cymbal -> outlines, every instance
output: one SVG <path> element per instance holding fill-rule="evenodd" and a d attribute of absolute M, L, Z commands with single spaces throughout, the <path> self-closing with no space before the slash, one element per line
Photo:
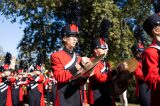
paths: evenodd
<path fill-rule="evenodd" d="M 127 71 L 131 73 L 132 72 L 134 72 L 138 64 L 138 61 L 134 58 L 131 58 L 124 60 L 117 65 L 116 69 L 121 65 L 126 62 L 128 65 L 127 69 L 126 67 L 125 70 L 126 71 Z"/>
<path fill-rule="evenodd" d="M 105 54 L 103 54 L 101 55 L 96 57 L 91 61 L 84 65 L 81 72 L 76 74 L 76 75 L 71 78 L 70 81 L 75 80 L 80 77 L 86 77 L 87 77 L 86 72 L 87 74 L 93 72 L 90 70 L 94 68 L 93 67 L 97 65 L 98 62 L 104 58 Z M 84 75 L 85 73 L 85 76 Z"/>
<path fill-rule="evenodd" d="M 105 55 L 106 54 L 102 54 L 102 55 L 96 57 L 90 62 L 83 66 L 85 71 L 87 71 L 94 67 L 100 60 L 102 60 Z"/>

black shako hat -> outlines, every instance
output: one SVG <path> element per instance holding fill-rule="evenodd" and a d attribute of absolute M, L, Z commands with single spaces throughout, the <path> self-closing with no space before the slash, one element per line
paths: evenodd
<path fill-rule="evenodd" d="M 105 40 L 101 38 L 97 38 L 99 39 L 95 39 L 93 42 L 93 46 L 92 44 L 93 48 L 97 48 L 106 49 L 108 50 L 108 46 L 105 41 Z"/>
<path fill-rule="evenodd" d="M 64 26 L 62 30 L 62 36 L 67 36 L 74 35 L 78 35 L 79 33 L 78 26 L 74 24 L 69 24 L 65 26 Z"/>
<path fill-rule="evenodd" d="M 160 13 L 157 13 L 153 15 L 146 19 L 143 24 L 143 28 L 146 32 L 148 35 L 152 36 L 152 29 L 157 26 L 160 25 Z"/>
<path fill-rule="evenodd" d="M 145 49 L 143 44 L 141 43 L 138 43 L 134 44 L 131 48 L 132 53 L 135 55 L 138 53 L 143 52 Z"/>

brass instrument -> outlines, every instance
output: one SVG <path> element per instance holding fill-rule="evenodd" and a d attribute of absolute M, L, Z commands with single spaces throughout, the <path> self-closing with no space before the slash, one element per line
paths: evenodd
<path fill-rule="evenodd" d="M 29 72 L 26 72 L 22 73 L 18 73 L 24 76 L 25 77 L 27 77 L 29 75 L 33 75 L 34 73 Z"/>
<path fill-rule="evenodd" d="M 27 92 L 27 87 L 24 85 L 22 85 L 22 89 L 25 95 L 26 90 Z"/>
<path fill-rule="evenodd" d="M 34 76 L 32 75 L 37 75 L 42 74 L 38 71 L 34 71 L 32 72 L 28 72 L 18 73 L 20 74 L 27 77 L 29 75 Z"/>
<path fill-rule="evenodd" d="M 43 74 L 46 76 L 48 76 L 49 71 L 47 70 L 45 70 Z"/>

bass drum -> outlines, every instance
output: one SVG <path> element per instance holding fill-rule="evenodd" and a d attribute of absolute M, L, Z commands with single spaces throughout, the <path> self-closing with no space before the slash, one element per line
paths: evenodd
<path fill-rule="evenodd" d="M 113 96 L 117 96 L 123 93 L 128 87 L 131 83 L 133 78 L 133 73 L 135 70 L 138 64 L 138 61 L 134 58 L 130 58 L 132 59 L 128 59 L 123 61 L 119 64 L 117 65 L 116 69 L 117 69 L 123 64 L 126 62 L 128 65 L 128 67 L 124 70 L 123 70 L 117 75 L 112 79 L 108 85 L 109 88 L 108 89 L 109 94 Z"/>

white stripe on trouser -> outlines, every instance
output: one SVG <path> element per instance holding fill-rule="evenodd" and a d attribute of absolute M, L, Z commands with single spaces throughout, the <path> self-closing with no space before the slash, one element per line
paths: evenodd
<path fill-rule="evenodd" d="M 123 106 L 128 106 L 127 94 L 127 90 L 123 92 L 120 96 L 120 101 L 122 105 Z"/>

